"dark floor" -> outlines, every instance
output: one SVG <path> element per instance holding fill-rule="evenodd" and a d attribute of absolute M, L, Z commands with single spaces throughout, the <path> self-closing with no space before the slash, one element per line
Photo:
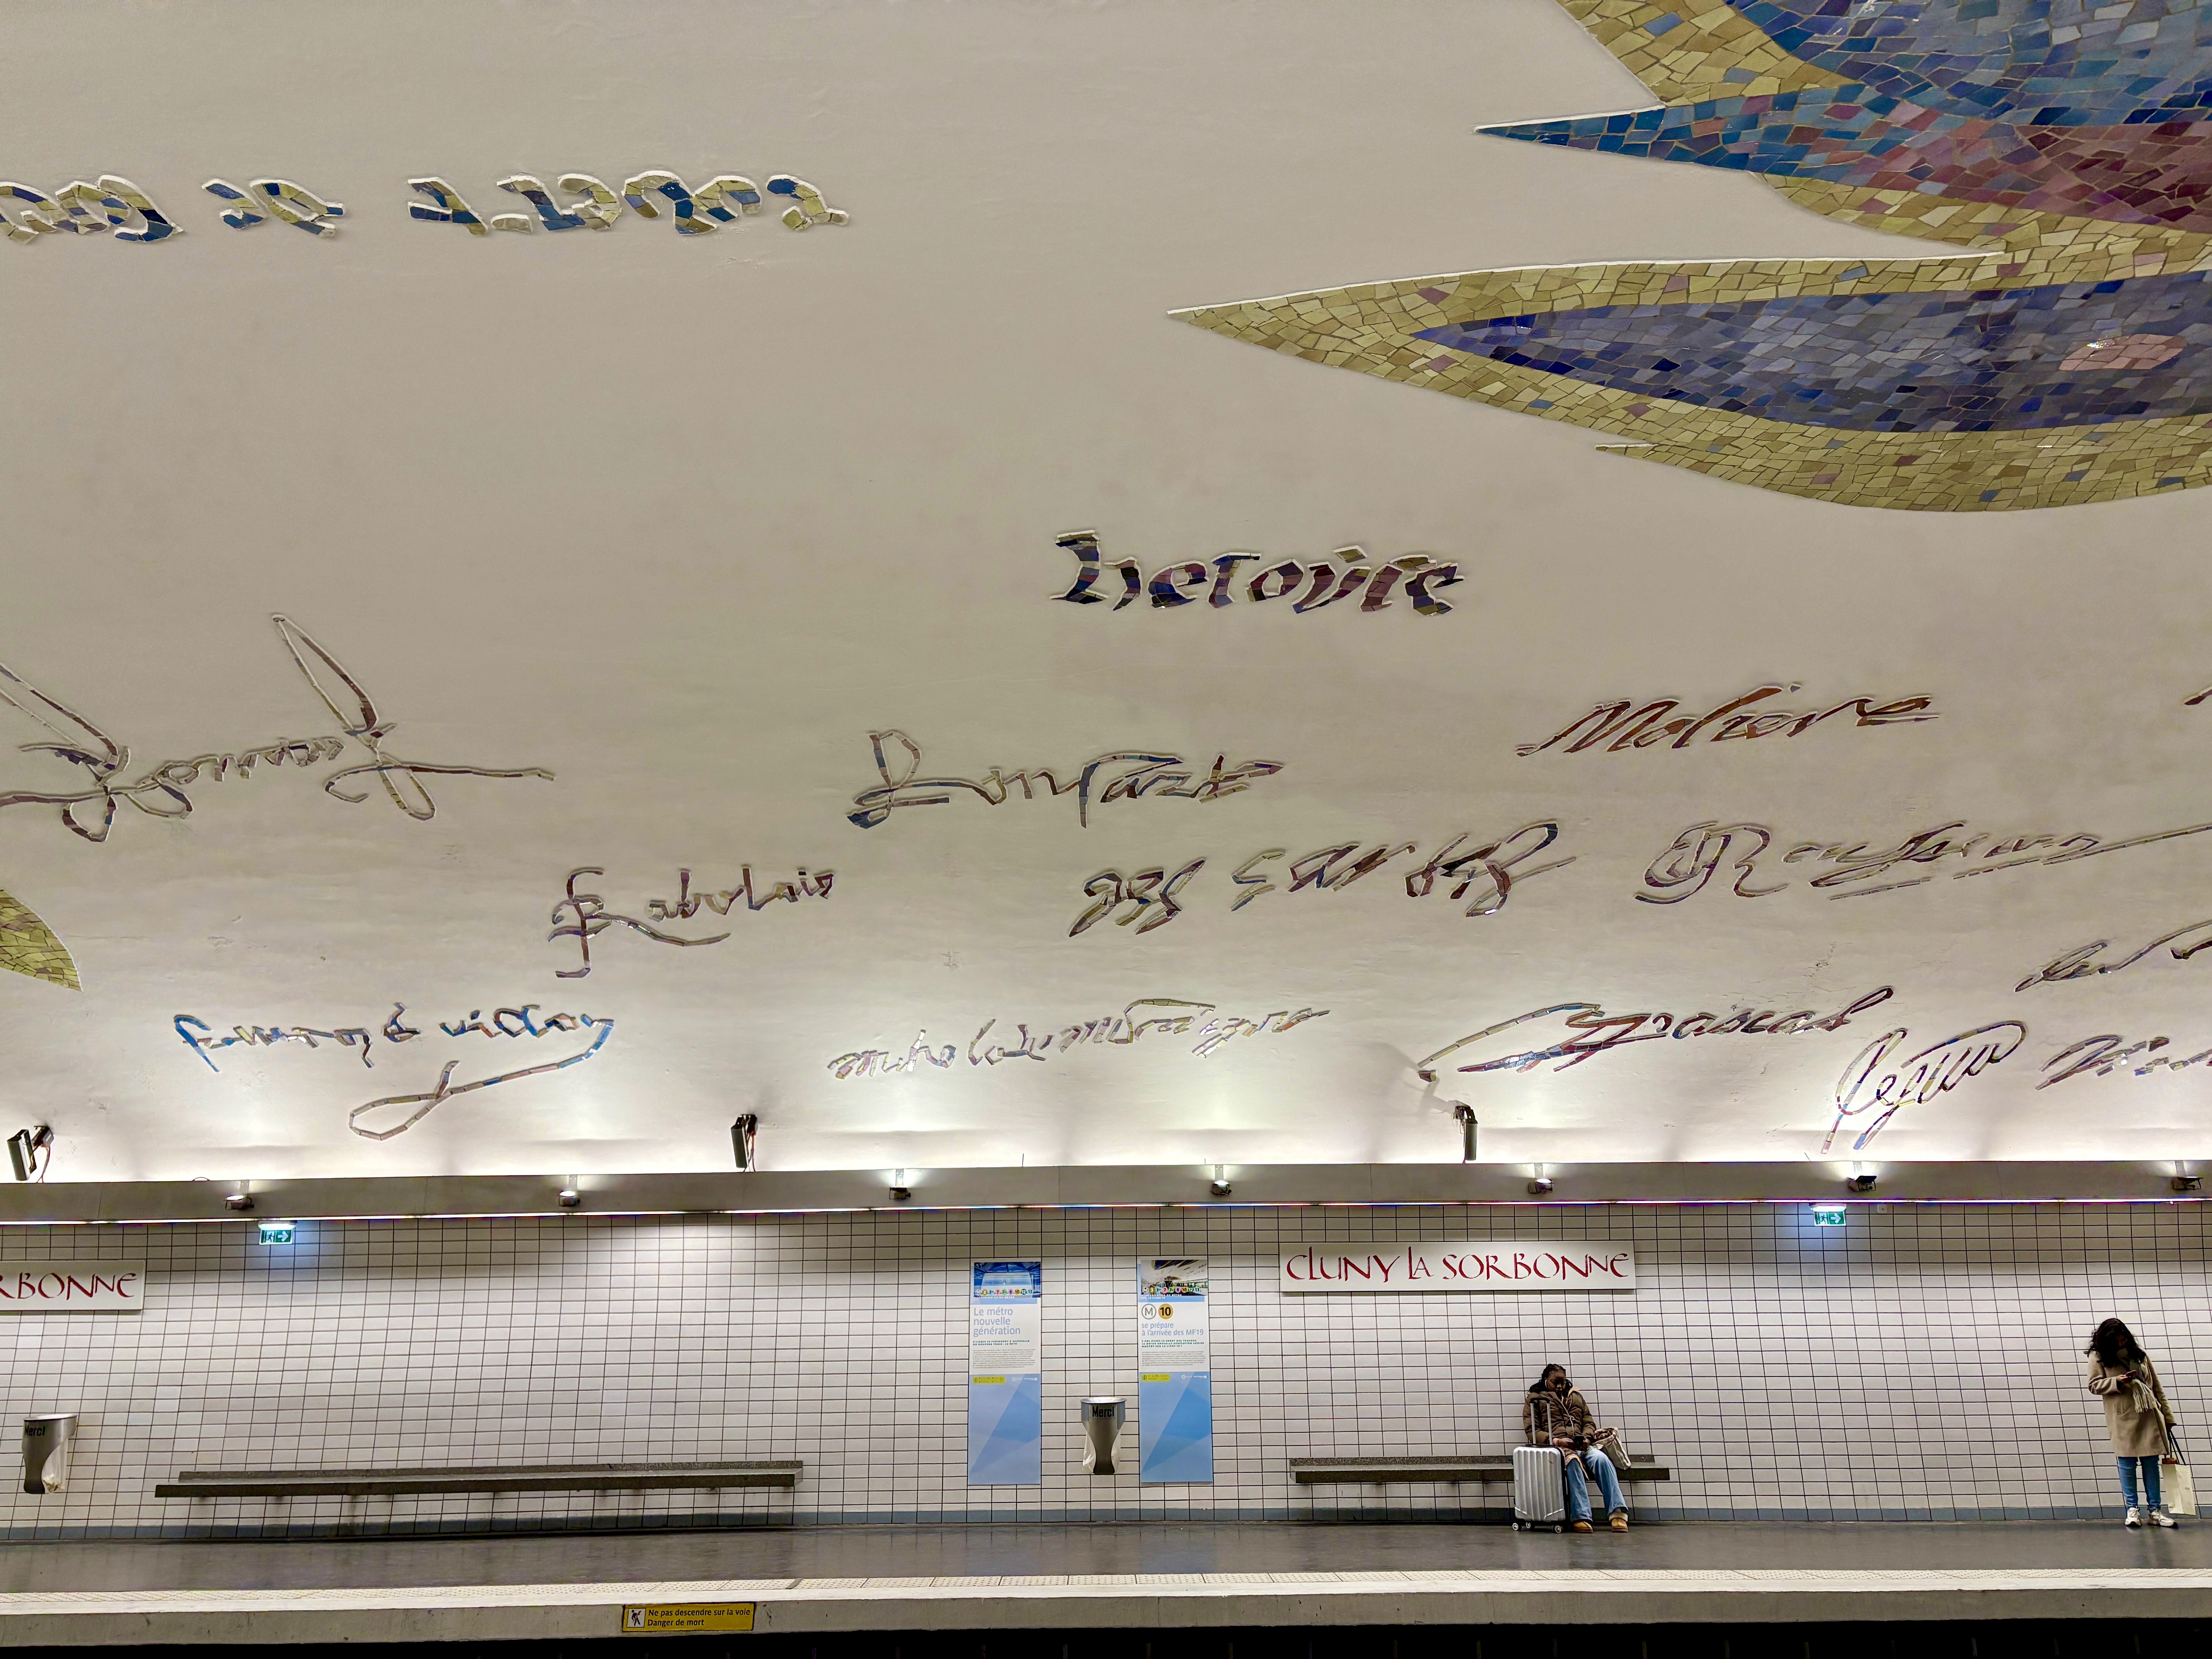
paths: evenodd
<path fill-rule="evenodd" d="M 785 1530 L 613 1535 L 326 1541 L 97 1542 L 0 1545 L 0 1591 L 378 1586 L 717 1579 L 1576 1567 L 1893 1569 L 2154 1566 L 2212 1567 L 2212 1525 L 2185 1522 L 2173 1533 L 2130 1532 L 2115 1522 L 1984 1522 L 1674 1523 L 1588 1536 L 1517 1534 L 1498 1526 L 1231 1524 L 816 1527 Z"/>

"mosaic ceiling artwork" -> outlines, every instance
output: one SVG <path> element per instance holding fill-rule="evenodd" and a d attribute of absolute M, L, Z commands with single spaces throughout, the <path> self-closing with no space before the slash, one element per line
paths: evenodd
<path fill-rule="evenodd" d="M 876 1170 L 922 1206 L 951 1170 L 1152 1165 L 1173 1202 L 1255 1164 L 1541 1164 L 1565 1198 L 1582 1164 L 1876 1162 L 2209 1158 L 2212 608 L 2212 198 L 2197 195 L 2197 14 L 1916 3 L 1663 5 L 1573 0 L 764 4 L 757 0 L 229 2 L 221 8 L 82 0 L 13 9 L 26 60 L 100 70 L 12 85 L 0 204 L 12 398 L 0 402 L 0 1138 L 49 1127 L 54 1184 L 516 1174 L 559 1191 L 617 1172 Z M 1180 314 L 1190 301 L 1447 270 Z"/>
<path fill-rule="evenodd" d="M 2155 0 L 2100 7 L 2047 0 L 1742 0 L 1695 14 L 1632 0 L 1558 0 L 1664 102 L 1654 109 L 1479 128 L 1492 137 L 1750 173 L 1811 211 L 1871 228 L 1976 251 L 1917 262 L 1771 260 L 1480 271 L 1179 311 L 1186 321 L 1270 349 L 1616 435 L 1608 451 L 1784 492 L 1854 505 L 1949 511 L 2010 509 L 2112 500 L 2191 488 L 2212 479 L 2212 395 L 2202 301 L 2212 243 L 2212 24 L 2197 5 Z"/>

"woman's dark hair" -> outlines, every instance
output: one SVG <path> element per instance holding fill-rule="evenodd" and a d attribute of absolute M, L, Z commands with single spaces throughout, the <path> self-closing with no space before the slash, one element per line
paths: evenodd
<path fill-rule="evenodd" d="M 2118 1366 L 2145 1358 L 2129 1328 L 2119 1318 L 2106 1318 L 2096 1328 L 2084 1353 L 2094 1354 L 2106 1366 Z"/>
<path fill-rule="evenodd" d="M 1531 1395 L 1535 1395 L 1545 1391 L 1547 1380 L 1555 1373 L 1565 1376 L 1565 1368 L 1556 1364 L 1547 1364 L 1536 1382 L 1531 1384 L 1528 1392 Z M 1567 1385 L 1571 1390 L 1573 1385 L 1570 1378 Z"/>

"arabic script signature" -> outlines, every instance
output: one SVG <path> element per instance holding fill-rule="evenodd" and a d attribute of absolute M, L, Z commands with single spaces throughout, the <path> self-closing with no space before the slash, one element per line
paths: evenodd
<path fill-rule="evenodd" d="M 218 781 L 231 775 L 247 778 L 257 764 L 310 768 L 345 757 L 350 742 L 368 758 L 325 776 L 322 787 L 335 799 L 353 805 L 369 799 L 368 788 L 343 788 L 347 780 L 373 775 L 393 805 L 417 822 L 434 818 L 437 805 L 422 779 L 435 775 L 552 779 L 555 774 L 543 768 L 499 769 L 407 760 L 391 754 L 385 746 L 394 724 L 381 716 L 373 696 L 330 653 L 289 618 L 279 614 L 271 618 L 286 649 L 342 732 L 301 740 L 286 738 L 234 751 L 210 752 L 161 763 L 126 780 L 132 752 L 88 719 L 0 664 L 0 698 L 52 732 L 56 741 L 20 745 L 24 752 L 47 753 L 83 770 L 91 787 L 72 791 L 16 790 L 0 793 L 0 808 L 38 805 L 57 806 L 64 826 L 88 842 L 105 842 L 123 803 L 157 817 L 182 818 L 194 810 L 186 789 L 207 773 Z"/>

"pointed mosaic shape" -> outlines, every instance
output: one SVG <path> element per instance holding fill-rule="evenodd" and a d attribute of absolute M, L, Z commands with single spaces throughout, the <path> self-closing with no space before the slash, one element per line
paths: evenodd
<path fill-rule="evenodd" d="M 1748 484 L 1844 504 L 1938 511 L 2004 510 L 2113 500 L 2212 483 L 2212 380 L 2198 391 L 2197 363 L 2212 369 L 2212 326 L 2191 320 L 2203 276 L 2054 283 L 2048 261 L 2025 282 L 2021 261 L 1995 252 L 1938 258 L 1637 263 L 1460 273 L 1191 309 L 1177 319 L 1267 349 L 1612 434 L 1611 451 Z M 2059 363 L 2088 344 L 2134 340 L 2108 370 L 2060 371 Z M 2183 343 L 2150 370 L 2136 366 L 2148 331 Z"/>
<path fill-rule="evenodd" d="M 0 968 L 74 990 L 82 990 L 76 967 L 68 950 L 40 918 L 5 891 L 0 891 Z"/>

